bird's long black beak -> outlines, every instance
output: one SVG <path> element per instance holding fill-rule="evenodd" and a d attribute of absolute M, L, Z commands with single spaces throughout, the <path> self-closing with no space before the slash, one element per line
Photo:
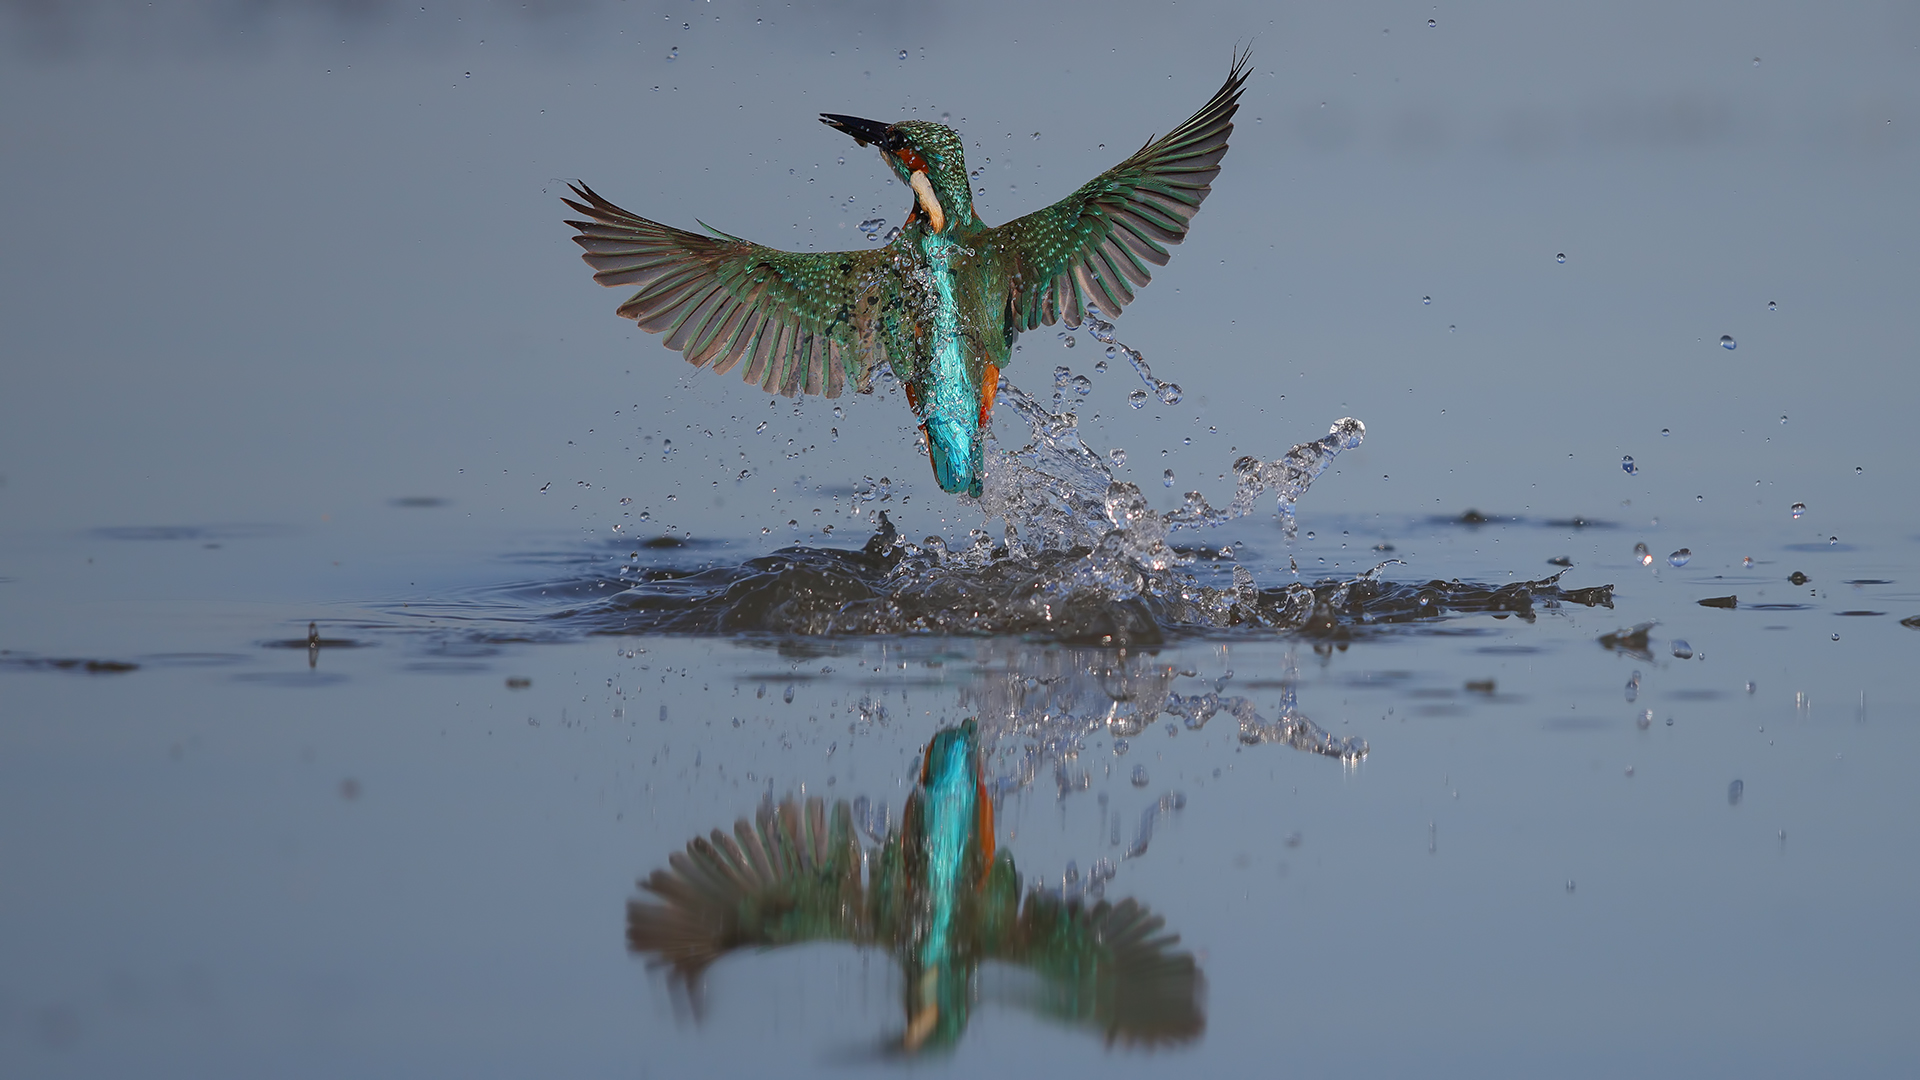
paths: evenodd
<path fill-rule="evenodd" d="M 847 133 L 863 146 L 871 144 L 877 145 L 883 150 L 891 149 L 898 139 L 891 129 L 891 125 L 871 120 L 846 115 L 822 113 L 820 117 L 822 123 Z"/>

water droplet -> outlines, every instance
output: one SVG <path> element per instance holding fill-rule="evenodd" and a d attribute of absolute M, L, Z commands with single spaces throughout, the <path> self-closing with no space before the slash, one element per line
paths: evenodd
<path fill-rule="evenodd" d="M 1769 301 L 1767 305 L 1767 309 L 1769 312 L 1773 312 L 1777 310 L 1777 303 L 1773 301 Z"/>
<path fill-rule="evenodd" d="M 1175 471 L 1169 468 L 1163 471 L 1163 481 L 1165 487 L 1172 488 L 1176 482 Z"/>
<path fill-rule="evenodd" d="M 902 49 L 898 53 L 898 59 L 903 61 L 909 58 L 908 50 Z"/>
<path fill-rule="evenodd" d="M 1834 632 L 1831 636 L 1831 640 L 1836 641 L 1836 642 L 1840 640 L 1840 634 Z"/>
<path fill-rule="evenodd" d="M 1736 806 L 1741 802 L 1744 791 L 1744 785 L 1742 780 L 1736 779 L 1729 784 L 1727 791 L 1727 798 L 1729 806 Z"/>
<path fill-rule="evenodd" d="M 1129 740 L 1123 739 L 1116 739 L 1113 745 L 1113 751 L 1116 756 L 1123 756 L 1130 750 L 1130 745 Z"/>
<path fill-rule="evenodd" d="M 1110 449 L 1109 454 L 1110 460 L 1113 466 L 1117 468 L 1123 466 L 1126 461 L 1126 451 L 1122 448 L 1117 447 Z"/>
<path fill-rule="evenodd" d="M 1064 342 L 1064 347 L 1071 349 L 1076 347 L 1077 343 L 1077 337 L 1073 336 L 1068 336 Z"/>
<path fill-rule="evenodd" d="M 1636 719 L 1636 727 L 1641 730 L 1646 730 L 1651 726 L 1653 715 L 1652 711 L 1650 710 L 1643 710 Z"/>
<path fill-rule="evenodd" d="M 1633 458 L 1629 455 L 1623 455 L 1621 462 L 1621 466 L 1624 472 L 1631 474 L 1635 474 L 1638 470 Z"/>
<path fill-rule="evenodd" d="M 669 61 L 677 60 L 678 52 L 677 46 L 671 48 L 666 58 Z"/>
<path fill-rule="evenodd" d="M 1164 404 L 1171 405 L 1177 404 L 1181 401 L 1183 394 L 1182 388 L 1178 385 L 1173 383 L 1162 383 L 1159 388 L 1159 398 Z"/>
<path fill-rule="evenodd" d="M 1664 427 L 1661 432 L 1662 437 L 1670 437 L 1670 429 Z"/>
<path fill-rule="evenodd" d="M 1555 257 L 1557 263 L 1563 264 L 1567 261 L 1567 257 L 1565 253 L 1558 253 Z"/>
<path fill-rule="evenodd" d="M 1071 381 L 1071 385 L 1076 394 L 1083 396 L 1090 394 L 1093 387 L 1092 381 L 1086 375 L 1075 375 Z"/>
<path fill-rule="evenodd" d="M 844 408 L 836 405 L 832 411 L 832 415 L 837 419 L 844 419 Z"/>
<path fill-rule="evenodd" d="M 1432 301 L 1431 296 L 1423 296 L 1422 301 L 1423 305 L 1430 305 Z"/>
<path fill-rule="evenodd" d="M 1752 60 L 1752 65 L 1756 67 L 1761 66 L 1761 58 L 1756 56 Z"/>
<path fill-rule="evenodd" d="M 1429 18 L 1427 25 L 1431 29 L 1437 28 L 1437 20 Z"/>
<path fill-rule="evenodd" d="M 1791 507 L 1791 515 L 1793 519 L 1798 520 L 1804 515 L 1807 509 L 1806 505 L 1802 502 L 1794 502 Z"/>
<path fill-rule="evenodd" d="M 1721 347 L 1728 350 L 1732 350 L 1737 347 L 1737 343 L 1731 335 L 1721 335 L 1720 342 Z"/>
<path fill-rule="evenodd" d="M 1131 407 L 1137 410 L 1144 407 L 1148 398 L 1147 392 L 1143 389 L 1135 389 L 1128 395 L 1128 400 Z"/>
<path fill-rule="evenodd" d="M 1097 373 L 1104 373 L 1108 370 L 1108 366 L 1106 360 L 1100 360 L 1095 363 L 1093 370 Z"/>
<path fill-rule="evenodd" d="M 1032 139 L 1037 140 L 1041 137 L 1041 133 L 1038 131 L 1034 131 L 1031 136 Z"/>
<path fill-rule="evenodd" d="M 1647 545 L 1643 543 L 1636 543 L 1633 550 L 1636 559 L 1643 565 L 1651 565 L 1653 557 Z"/>
<path fill-rule="evenodd" d="M 1137 764 L 1132 771 L 1130 781 L 1135 788 L 1145 788 L 1149 782 L 1148 772 L 1144 764 Z"/>
<path fill-rule="evenodd" d="M 1689 644 L 1683 639 L 1673 639 L 1671 646 L 1672 655 L 1676 658 L 1684 660 L 1693 658 L 1694 653 Z"/>
<path fill-rule="evenodd" d="M 795 689 L 793 685 L 789 685 L 784 688 L 782 698 L 785 703 L 790 704 L 793 702 L 795 695 Z M 790 524 L 795 524 L 795 522 L 790 522 Z"/>
<path fill-rule="evenodd" d="M 1670 715 L 1665 722 L 1667 726 L 1674 726 L 1674 718 Z"/>
<path fill-rule="evenodd" d="M 1691 560 L 1692 554 L 1689 548 L 1684 547 L 1671 553 L 1668 557 L 1669 564 L 1676 567 L 1684 566 Z"/>
<path fill-rule="evenodd" d="M 1863 475 L 1863 467 L 1859 467 L 1857 466 L 1854 471 L 1855 471 L 1856 475 Z"/>
<path fill-rule="evenodd" d="M 1780 418 L 1780 424 L 1785 425 L 1788 421 L 1788 414 L 1782 414 Z"/>
<path fill-rule="evenodd" d="M 1696 494 L 1696 502 L 1704 502 L 1704 494 Z"/>
<path fill-rule="evenodd" d="M 1752 556 L 1748 556 L 1743 558 L 1742 562 L 1743 568 L 1751 568 L 1754 564 L 1754 560 Z"/>
<path fill-rule="evenodd" d="M 1641 682 L 1641 673 L 1636 670 L 1631 675 L 1625 687 L 1624 693 L 1625 699 L 1629 704 L 1636 700 Z"/>
<path fill-rule="evenodd" d="M 1829 541 L 1830 546 L 1837 546 L 1838 542 L 1839 542 L 1837 536 L 1830 536 Z"/>

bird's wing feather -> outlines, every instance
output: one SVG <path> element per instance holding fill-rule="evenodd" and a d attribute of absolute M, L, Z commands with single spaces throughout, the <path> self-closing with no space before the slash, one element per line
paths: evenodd
<path fill-rule="evenodd" d="M 1029 893 L 1014 924 L 986 945 L 990 957 L 1024 966 L 1042 977 L 1045 991 L 1035 1005 L 1042 1012 L 1065 1021 L 1090 1024 L 1102 1030 L 1108 1040 L 1136 1044 L 1178 1043 L 1194 1039 L 1204 1030 L 1204 979 L 1191 954 L 1175 949 L 1180 937 L 1164 930 L 1164 919 L 1130 898 L 1113 904 L 1103 900 L 1091 906 L 1047 892 Z"/>
<path fill-rule="evenodd" d="M 638 884 L 661 902 L 636 898 L 628 903 L 627 938 L 630 950 L 671 968 L 677 977 L 691 985 L 714 960 L 741 947 L 770 947 L 814 940 L 836 940 L 859 944 L 873 944 L 876 934 L 861 882 L 861 854 L 847 802 L 836 802 L 829 810 L 815 797 L 802 805 L 790 799 L 776 807 L 765 805 L 754 821 L 738 820 L 731 836 L 716 828 L 709 838 L 696 838 L 670 858 L 670 869 L 657 870 Z"/>
<path fill-rule="evenodd" d="M 793 253 L 760 246 L 703 225 L 711 237 L 681 230 L 630 213 L 579 183 L 569 185 L 578 199 L 562 199 L 569 207 L 592 220 L 568 220 L 598 283 L 639 288 L 617 311 L 649 332 L 665 334 L 665 344 L 699 367 L 709 364 L 721 374 L 743 365 L 742 378 L 770 392 L 839 395 L 850 378 L 857 389 L 867 390 L 870 373 L 886 359 L 881 336 L 872 332 L 889 265 L 885 249 L 845 252 Z"/>
<path fill-rule="evenodd" d="M 1155 140 L 1059 202 L 1008 223 L 1001 229 L 1018 261 L 1018 285 L 1012 301 L 1011 319 L 1016 330 L 1029 330 L 1064 319 L 1069 328 L 1079 327 L 1090 304 L 1109 316 L 1118 313 L 1150 279 L 1150 267 L 1167 263 L 1167 246 L 1181 242 L 1227 151 L 1232 122 L 1248 73 L 1248 55 L 1239 56 L 1225 82 L 1208 103 L 1170 134 Z"/>

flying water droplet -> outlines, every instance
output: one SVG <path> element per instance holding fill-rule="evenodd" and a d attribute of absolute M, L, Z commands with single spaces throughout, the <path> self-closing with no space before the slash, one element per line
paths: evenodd
<path fill-rule="evenodd" d="M 1636 719 L 1636 727 L 1641 730 L 1646 730 L 1651 726 L 1653 715 L 1651 709 L 1642 711 Z"/>
<path fill-rule="evenodd" d="M 1670 437 L 1670 428 L 1663 428 L 1661 432 L 1662 437 Z"/>
<path fill-rule="evenodd" d="M 1149 782 L 1148 772 L 1144 764 L 1137 764 L 1131 772 L 1131 785 L 1137 788 L 1145 788 Z"/>
<path fill-rule="evenodd" d="M 1636 543 L 1633 550 L 1635 557 L 1643 566 L 1651 565 L 1653 557 L 1649 549 L 1645 543 Z"/>
<path fill-rule="evenodd" d="M 903 49 L 898 52 L 898 59 L 905 62 L 909 57 L 908 50 Z"/>
<path fill-rule="evenodd" d="M 676 46 L 671 48 L 666 57 L 667 61 L 672 61 L 677 60 L 679 49 Z"/>
<path fill-rule="evenodd" d="M 1621 462 L 1621 468 L 1628 474 L 1634 474 L 1638 471 L 1634 459 L 1629 455 L 1623 455 Z"/>
<path fill-rule="evenodd" d="M 1675 658 L 1684 660 L 1690 659 L 1695 655 L 1689 643 L 1683 639 L 1673 639 L 1671 646 L 1672 654 Z"/>
<path fill-rule="evenodd" d="M 1685 565 L 1691 560 L 1692 554 L 1689 548 L 1684 547 L 1671 553 L 1668 557 L 1669 564 L 1675 567 L 1681 567 Z"/>
<path fill-rule="evenodd" d="M 1628 703 L 1634 702 L 1637 698 L 1641 682 L 1641 673 L 1635 669 L 1625 687 L 1624 696 Z"/>
<path fill-rule="evenodd" d="M 1565 253 L 1558 253 L 1555 257 L 1557 263 L 1563 264 L 1567 261 L 1567 257 Z"/>
<path fill-rule="evenodd" d="M 1423 296 L 1422 301 L 1423 305 L 1429 305 L 1433 302 L 1431 296 Z"/>
<path fill-rule="evenodd" d="M 1727 798 L 1729 806 L 1737 806 L 1742 801 L 1744 790 L 1744 784 L 1742 780 L 1736 779 L 1729 784 L 1727 791 Z"/>
<path fill-rule="evenodd" d="M 1171 488 L 1176 484 L 1176 476 L 1174 470 L 1169 468 L 1163 471 L 1163 477 L 1164 487 Z"/>
<path fill-rule="evenodd" d="M 1177 384 L 1171 383 L 1162 383 L 1159 389 L 1159 398 L 1164 404 L 1171 405 L 1177 404 L 1181 401 L 1183 394 L 1181 387 Z"/>
<path fill-rule="evenodd" d="M 1802 502 L 1794 502 L 1791 507 L 1791 515 L 1794 520 L 1800 519 L 1805 513 L 1807 509 L 1806 505 Z"/>
<path fill-rule="evenodd" d="M 1116 447 L 1109 450 L 1109 457 L 1114 467 L 1117 468 L 1124 466 L 1126 459 L 1126 451 L 1122 448 Z"/>
<path fill-rule="evenodd" d="M 1428 21 L 1427 25 L 1429 29 L 1437 28 L 1437 20 L 1430 18 Z"/>
<path fill-rule="evenodd" d="M 1720 342 L 1721 347 L 1728 350 L 1732 350 L 1737 347 L 1737 343 L 1731 335 L 1721 335 Z"/>
<path fill-rule="evenodd" d="M 1767 305 L 1767 309 L 1769 312 L 1773 312 L 1777 310 L 1777 303 L 1773 301 L 1769 301 Z"/>
<path fill-rule="evenodd" d="M 784 689 L 782 696 L 783 702 L 789 704 L 793 702 L 795 695 L 795 689 L 793 685 L 789 684 Z"/>
<path fill-rule="evenodd" d="M 1092 382 L 1086 375 L 1075 375 L 1071 381 L 1071 385 L 1076 394 L 1083 396 L 1090 394 L 1093 388 Z"/>
<path fill-rule="evenodd" d="M 1147 402 L 1148 396 L 1144 389 L 1135 389 L 1128 395 L 1128 400 L 1131 407 L 1137 410 L 1143 408 Z"/>
<path fill-rule="evenodd" d="M 1836 546 L 1839 542 L 1837 536 L 1830 536 L 1829 541 L 1830 546 Z"/>

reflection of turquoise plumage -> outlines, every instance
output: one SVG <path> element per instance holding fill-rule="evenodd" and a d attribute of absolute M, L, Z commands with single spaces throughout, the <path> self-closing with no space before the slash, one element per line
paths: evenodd
<path fill-rule="evenodd" d="M 930 121 L 879 122 L 829 113 L 823 121 L 880 150 L 883 159 L 914 192 L 915 202 L 897 236 L 887 246 L 847 252 L 791 253 L 768 248 L 710 229 L 711 236 L 686 232 L 631 214 L 578 183 L 566 204 L 591 220 L 569 222 L 600 284 L 639 288 L 618 310 L 694 362 L 724 373 L 740 365 L 743 378 L 769 392 L 839 395 L 850 380 L 863 393 L 883 362 L 902 382 L 927 435 L 929 458 L 943 491 L 980 495 L 985 431 L 1001 369 L 1019 333 L 1059 322 L 1078 328 L 1089 306 L 1117 314 L 1182 239 L 1220 167 L 1247 72 L 1244 54 L 1214 97 L 1185 123 L 1052 205 L 995 228 L 978 218 L 959 134 Z"/>
<path fill-rule="evenodd" d="M 927 748 L 920 784 L 909 797 L 900 829 L 868 854 L 868 882 L 861 885 L 862 854 L 846 802 L 827 809 L 819 799 L 765 807 L 755 822 L 739 821 L 731 836 L 718 830 L 694 841 L 641 884 L 662 902 L 635 900 L 628 907 L 628 947 L 670 967 L 691 985 L 710 964 L 733 949 L 833 940 L 887 948 L 906 974 L 906 1029 L 900 1044 L 909 1051 L 953 1044 L 966 1029 L 974 973 L 983 960 L 1016 964 L 1040 975 L 1043 990 L 1030 1004 L 1047 1015 L 1100 1028 L 1109 1040 L 1149 1043 L 1189 1041 L 1202 1031 L 1200 974 L 1190 954 L 1172 951 L 1178 936 L 1162 933 L 1163 920 L 1132 900 L 1088 905 L 1039 891 L 1021 899 L 1019 877 L 1009 855 L 993 851 L 991 807 L 980 781 L 980 757 L 972 720 L 938 733 Z"/>

